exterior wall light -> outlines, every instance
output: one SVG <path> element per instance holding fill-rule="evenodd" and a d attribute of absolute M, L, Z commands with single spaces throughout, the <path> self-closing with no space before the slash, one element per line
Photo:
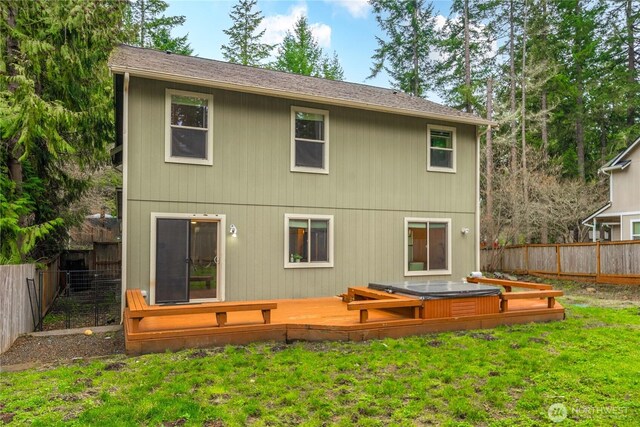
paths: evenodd
<path fill-rule="evenodd" d="M 233 224 L 231 224 L 229 231 L 232 237 L 237 237 L 237 227 Z"/>
<path fill-rule="evenodd" d="M 470 229 L 467 227 L 465 227 L 461 229 L 461 234 L 466 235 L 470 232 Z"/>

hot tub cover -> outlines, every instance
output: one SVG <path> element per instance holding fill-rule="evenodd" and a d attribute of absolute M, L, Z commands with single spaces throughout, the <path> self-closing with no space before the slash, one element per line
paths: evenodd
<path fill-rule="evenodd" d="M 369 283 L 369 288 L 384 291 L 390 293 L 395 293 L 416 296 L 423 300 L 461 298 L 499 295 L 501 291 L 499 287 L 472 283 L 447 281 L 435 281 L 413 282 L 403 281 L 405 282 L 379 283 Z"/>

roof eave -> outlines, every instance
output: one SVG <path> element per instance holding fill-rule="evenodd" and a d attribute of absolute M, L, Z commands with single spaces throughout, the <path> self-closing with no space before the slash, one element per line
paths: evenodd
<path fill-rule="evenodd" d="M 497 122 L 479 118 L 460 117 L 443 114 L 422 112 L 414 110 L 387 107 L 380 105 L 337 98 L 308 95 L 294 92 L 265 88 L 258 86 L 252 86 L 229 83 L 194 77 L 183 76 L 157 71 L 153 71 L 131 67 L 121 66 L 110 64 L 109 68 L 111 72 L 116 74 L 123 73 L 138 77 L 175 82 L 236 91 L 305 101 L 309 101 L 332 105 L 342 106 L 409 116 L 427 118 L 474 125 L 497 126 Z"/>
<path fill-rule="evenodd" d="M 602 213 L 611 207 L 612 203 L 613 202 L 609 201 L 604 206 L 600 208 L 585 219 L 582 222 L 583 225 L 590 225 L 592 224 L 587 224 L 591 221 L 596 217 L 597 217 Z"/>
<path fill-rule="evenodd" d="M 626 149 L 616 156 L 611 160 L 604 165 L 600 170 L 605 171 L 610 167 L 609 165 L 615 164 L 616 162 L 624 157 L 629 153 L 639 144 L 640 144 L 640 137 L 639 137 Z"/>

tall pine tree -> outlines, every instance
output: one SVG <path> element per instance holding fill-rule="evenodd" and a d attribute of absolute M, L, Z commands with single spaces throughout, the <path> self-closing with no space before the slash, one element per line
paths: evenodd
<path fill-rule="evenodd" d="M 432 2 L 425 6 L 424 0 L 372 0 L 371 4 L 379 26 L 386 35 L 386 40 L 376 36 L 378 46 L 372 58 L 373 64 L 369 78 L 376 77 L 383 69 L 391 77 L 393 85 L 403 91 L 418 96 L 424 96 L 430 90 L 434 89 L 434 72 L 435 62 L 431 55 L 437 43 L 437 37 Z"/>
<path fill-rule="evenodd" d="M 480 19 L 478 10 L 471 0 L 454 0 L 451 9 L 451 16 L 440 32 L 439 39 L 440 50 L 442 59 L 436 66 L 438 92 L 448 104 L 466 111 L 480 113 L 484 110 L 483 100 L 485 96 L 484 90 L 486 81 L 491 71 L 492 60 L 491 41 L 485 26 Z"/>
<path fill-rule="evenodd" d="M 261 11 L 253 11 L 258 0 L 240 0 L 237 4 L 233 6 L 230 16 L 233 23 L 229 29 L 223 31 L 229 38 L 229 43 L 226 45 L 222 45 L 222 52 L 223 56 L 227 61 L 244 65 L 255 66 L 259 66 L 263 65 L 263 61 L 268 58 L 274 46 L 272 45 L 261 43 L 260 39 L 264 36 L 266 29 L 256 32 L 263 19 Z"/>
<path fill-rule="evenodd" d="M 176 27 L 183 25 L 186 19 L 184 16 L 165 16 L 164 13 L 168 7 L 168 3 L 162 0 L 131 0 L 127 3 L 127 8 L 125 18 L 125 24 L 126 42 L 135 46 L 173 52 L 185 55 L 191 55 L 193 50 L 187 40 L 189 36 L 175 37 L 171 36 L 171 30 Z"/>
<path fill-rule="evenodd" d="M 324 78 L 334 80 L 342 80 L 344 74 L 335 52 L 332 58 L 325 56 L 323 49 L 319 47 L 312 33 L 306 17 L 302 16 L 298 20 L 295 25 L 293 33 L 287 32 L 283 41 L 279 47 L 278 51 L 278 55 L 274 64 L 272 65 L 274 69 L 304 75 Z"/>

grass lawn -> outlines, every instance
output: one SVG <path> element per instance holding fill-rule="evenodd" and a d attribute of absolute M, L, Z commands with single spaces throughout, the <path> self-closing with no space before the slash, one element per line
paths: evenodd
<path fill-rule="evenodd" d="M 565 408 L 568 416 L 560 424 L 637 426 L 640 415 L 640 308 L 584 307 L 580 304 L 567 306 L 567 321 L 544 324 L 531 324 L 477 331 L 456 332 L 361 343 L 330 343 L 262 344 L 131 357 L 121 356 L 93 361 L 83 361 L 46 369 L 0 374 L 0 419 L 16 425 L 191 425 L 195 426 L 268 425 L 456 425 L 535 426 L 552 424 L 548 415 L 549 407 L 556 403 L 554 415 L 562 416 Z"/>

